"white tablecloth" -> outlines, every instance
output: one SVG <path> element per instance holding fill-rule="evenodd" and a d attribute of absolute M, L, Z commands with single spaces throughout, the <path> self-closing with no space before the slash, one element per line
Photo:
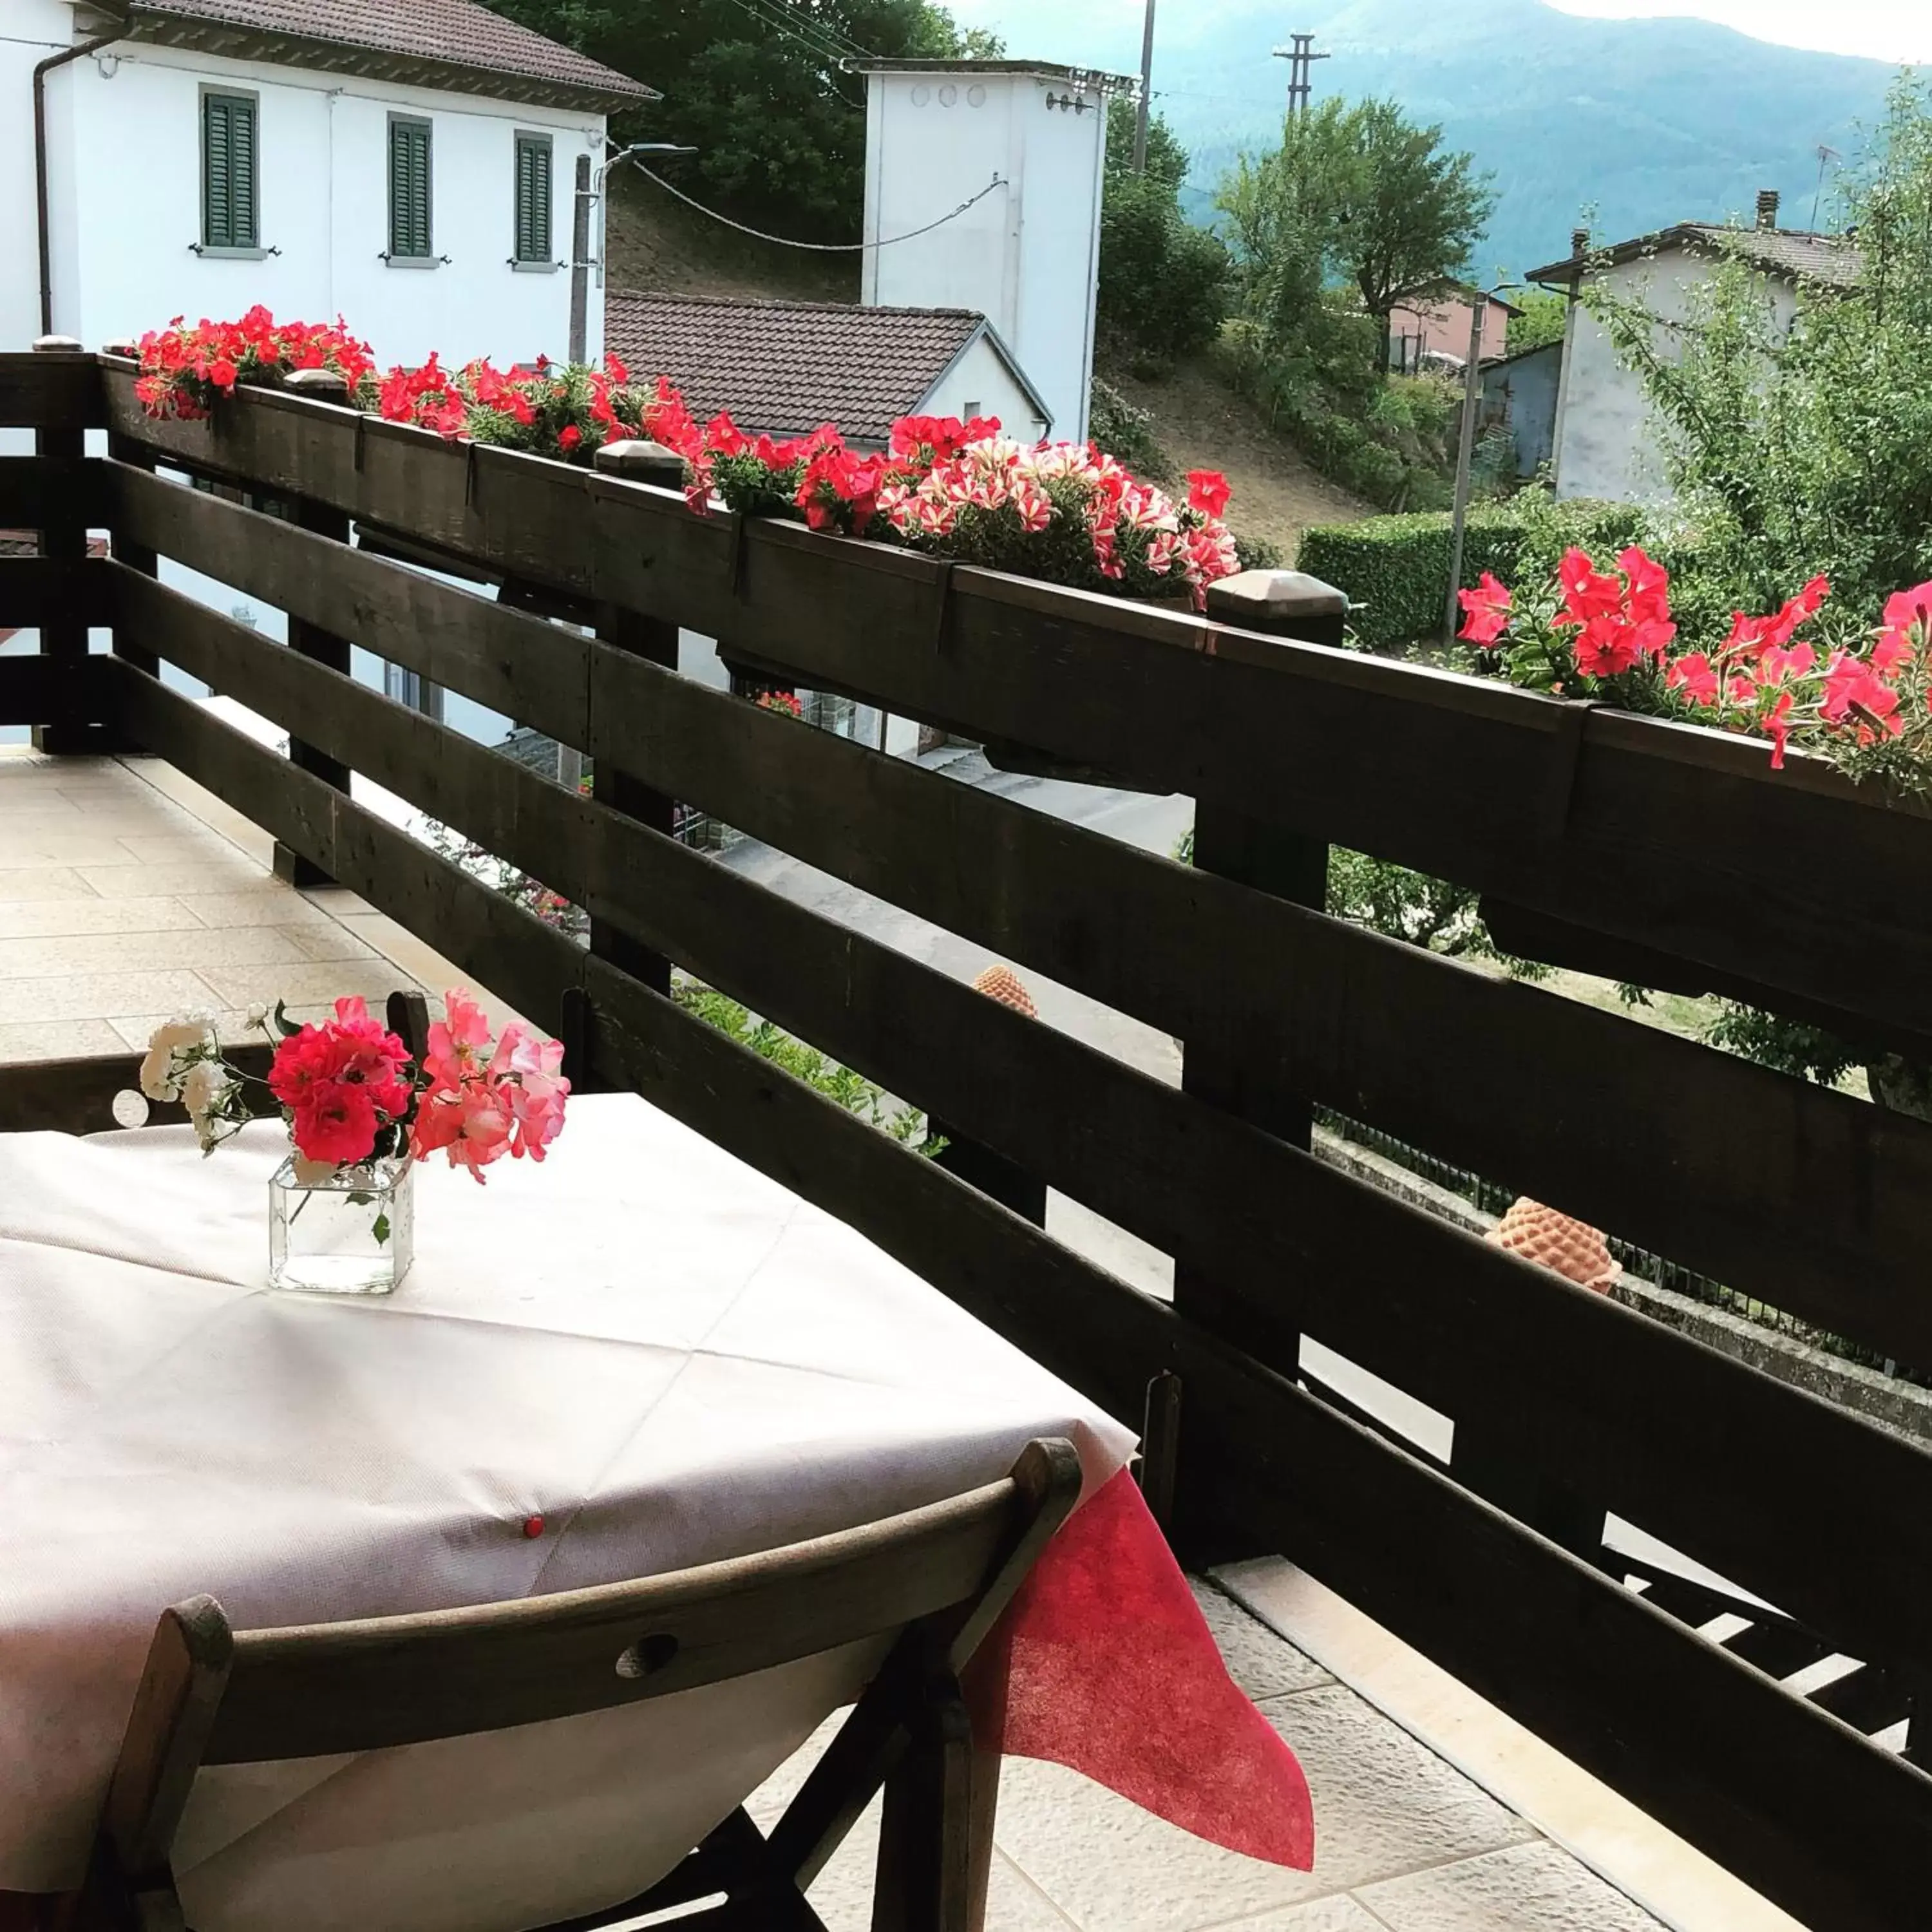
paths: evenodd
<path fill-rule="evenodd" d="M 388 1299 L 311 1298 L 266 1289 L 266 1182 L 286 1140 L 262 1124 L 204 1161 L 185 1131 L 0 1136 L 0 1889 L 53 1890 L 75 1883 L 158 1612 L 170 1601 L 209 1591 L 240 1628 L 416 1611 L 604 1582 L 755 1550 L 931 1501 L 1002 1474 L 1028 1437 L 1065 1433 L 1079 1444 L 1090 1491 L 1126 1459 L 1130 1435 L 855 1234 L 633 1096 L 579 1098 L 548 1162 L 500 1163 L 484 1188 L 439 1164 L 418 1173 L 415 1270 Z M 490 1931 L 612 1902 L 652 1882 L 857 1688 L 869 1660 L 841 1654 L 616 1712 L 406 1750 L 204 1774 L 176 1860 L 190 1923 L 208 1932 L 242 1920 L 299 1932 L 380 1925 L 388 1932 Z"/>

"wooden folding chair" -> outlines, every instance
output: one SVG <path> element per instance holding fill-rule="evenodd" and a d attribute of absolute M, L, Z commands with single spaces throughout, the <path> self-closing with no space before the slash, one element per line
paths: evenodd
<path fill-rule="evenodd" d="M 1007 1478 L 944 1502 L 827 1537 L 655 1578 L 450 1611 L 320 1625 L 236 1631 L 213 1598 L 196 1597 L 162 1613 L 138 1690 L 97 1836 L 90 1877 L 70 1917 L 85 1932 L 184 1932 L 170 1851 L 200 1768 L 375 1750 L 598 1711 L 761 1671 L 862 1640 L 898 1633 L 884 1664 L 769 1838 L 739 1808 L 658 1886 L 606 1911 L 551 1924 L 543 1932 L 582 1932 L 724 1892 L 724 1900 L 679 1921 L 694 1928 L 824 1929 L 802 1894 L 883 1784 L 886 1808 L 875 1886 L 874 1932 L 976 1932 L 982 1917 L 998 1760 L 974 1746 L 958 1675 L 1078 1496 L 1080 1469 L 1072 1446 L 1057 1438 L 1029 1444 Z"/>

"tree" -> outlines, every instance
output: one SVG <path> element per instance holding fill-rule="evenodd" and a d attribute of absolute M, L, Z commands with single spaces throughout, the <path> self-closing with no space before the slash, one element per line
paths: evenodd
<path fill-rule="evenodd" d="M 1522 311 L 1509 320 L 1506 342 L 1507 352 L 1512 356 L 1562 340 L 1566 332 L 1569 302 L 1567 296 L 1552 290 L 1520 289 L 1510 292 L 1510 298 Z"/>
<path fill-rule="evenodd" d="M 1220 237 L 1187 220 L 1178 201 L 1189 160 L 1163 117 L 1156 114 L 1150 121 L 1145 171 L 1137 174 L 1132 167 L 1135 116 L 1132 104 L 1116 101 L 1108 122 L 1098 279 L 1097 325 L 1102 339 L 1114 352 L 1164 366 L 1212 342 L 1226 314 L 1231 262 Z"/>
<path fill-rule="evenodd" d="M 1232 224 L 1240 258 L 1265 287 L 1278 325 L 1285 302 L 1308 307 L 1316 288 L 1332 277 L 1350 286 L 1375 327 L 1385 368 L 1390 314 L 1401 302 L 1439 293 L 1462 266 L 1480 238 L 1494 202 L 1486 176 L 1478 174 L 1471 154 L 1441 148 L 1442 129 L 1411 124 L 1394 100 L 1371 100 L 1349 105 L 1334 98 L 1285 122 L 1280 147 L 1258 158 L 1243 157 L 1216 198 Z"/>
<path fill-rule="evenodd" d="M 856 240 L 861 218 L 865 142 L 864 82 L 842 63 L 865 57 L 992 58 L 1003 50 L 997 38 L 982 30 L 962 31 L 944 8 L 927 0 L 493 0 L 496 10 L 660 90 L 665 98 L 618 117 L 613 134 L 620 140 L 670 140 L 698 147 L 680 178 L 736 215 L 812 239 Z"/>

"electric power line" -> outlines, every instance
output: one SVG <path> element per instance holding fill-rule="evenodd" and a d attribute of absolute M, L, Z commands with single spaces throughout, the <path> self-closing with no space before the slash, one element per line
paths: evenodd
<path fill-rule="evenodd" d="M 950 212 L 917 229 L 879 242 L 839 244 L 810 242 L 777 236 L 752 227 L 705 206 L 633 158 L 630 163 L 649 179 L 698 212 L 728 227 L 768 243 L 812 252 L 854 252 L 892 245 L 928 233 L 957 218 L 997 188 L 1006 185 L 1004 178 L 996 172 L 988 184 Z"/>
<path fill-rule="evenodd" d="M 776 4 L 776 0 L 733 0 L 733 3 L 757 23 L 789 39 L 813 56 L 817 61 L 830 64 L 835 69 L 843 70 L 849 56 L 836 45 L 812 39 L 791 25 L 774 18 L 765 10 L 766 6 Z M 854 100 L 827 77 L 832 92 L 849 106 L 862 111 L 863 103 Z"/>

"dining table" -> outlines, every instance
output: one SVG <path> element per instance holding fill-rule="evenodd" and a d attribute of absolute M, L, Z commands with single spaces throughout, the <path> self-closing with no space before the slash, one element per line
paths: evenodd
<path fill-rule="evenodd" d="M 1313 1858 L 1313 1807 L 1293 1754 L 1228 1678 L 1189 1587 L 1129 1472 L 1135 1434 L 858 1233 L 632 1094 L 579 1095 L 545 1160 L 498 1163 L 484 1183 L 434 1160 L 416 1168 L 414 1266 L 382 1298 L 290 1293 L 268 1286 L 268 1182 L 289 1144 L 278 1120 L 256 1121 L 206 1156 L 187 1127 L 0 1136 L 0 1917 L 79 1883 L 158 1615 L 206 1592 L 240 1629 L 423 1612 L 608 1583 L 759 1551 L 926 1504 L 1004 1475 L 1030 1438 L 1065 1436 L 1079 1452 L 1082 1501 L 1046 1548 L 986 1654 L 1006 1678 L 1002 1750 L 1067 1763 L 1184 1828 L 1250 1855 L 1305 1868 Z M 653 1884 L 863 1687 L 877 1644 L 849 1646 L 749 1677 L 556 1722 L 346 1756 L 203 1768 L 174 1848 L 180 1894 L 196 1932 L 272 1926 L 280 1932 L 504 1932 L 608 1906 Z"/>

